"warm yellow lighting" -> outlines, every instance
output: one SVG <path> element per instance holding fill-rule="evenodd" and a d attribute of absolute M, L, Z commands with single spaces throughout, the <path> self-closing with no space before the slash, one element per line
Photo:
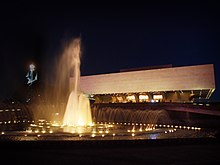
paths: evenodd
<path fill-rule="evenodd" d="M 4 133 L 6 132 L 1 132 L 2 135 L 6 134 Z"/>
<path fill-rule="evenodd" d="M 133 132 L 132 134 L 133 138 L 135 135 Z"/>
<path fill-rule="evenodd" d="M 38 130 L 33 131 L 36 133 L 37 133 L 40 131 Z"/>
<path fill-rule="evenodd" d="M 118 95 L 117 99 L 119 103 L 122 103 L 124 101 L 123 97 L 119 96 Z"/>
<path fill-rule="evenodd" d="M 46 133 L 46 131 L 44 130 L 40 131 L 43 133 Z"/>
<path fill-rule="evenodd" d="M 113 133 L 112 136 L 115 136 L 115 133 Z"/>
<path fill-rule="evenodd" d="M 106 135 L 102 134 L 102 138 L 103 137 Z"/>
<path fill-rule="evenodd" d="M 39 134 L 36 136 L 40 137 L 42 135 Z"/>
<path fill-rule="evenodd" d="M 150 100 L 149 99 L 149 96 L 147 95 L 139 95 L 139 99 L 141 102 L 146 101 Z"/>
<path fill-rule="evenodd" d="M 25 132 L 32 133 L 32 130 L 30 129 L 29 130 L 25 130 L 27 131 Z"/>
<path fill-rule="evenodd" d="M 135 96 L 133 95 L 128 96 L 126 97 L 127 101 L 136 102 Z"/>
<path fill-rule="evenodd" d="M 52 129 L 51 131 L 50 129 L 49 133 L 53 133 Z"/>
<path fill-rule="evenodd" d="M 94 123 L 92 123 L 88 126 L 94 126 Z"/>
<path fill-rule="evenodd" d="M 97 135 L 93 134 L 92 133 L 91 137 L 95 137 Z"/>
<path fill-rule="evenodd" d="M 23 135 L 26 137 L 27 135 L 28 134 Z"/>
<path fill-rule="evenodd" d="M 161 95 L 153 95 L 153 99 L 155 100 L 159 100 L 163 99 L 163 96 Z"/>
<path fill-rule="evenodd" d="M 61 125 L 57 123 L 53 123 L 52 126 L 57 127 L 59 127 Z"/>
<path fill-rule="evenodd" d="M 105 133 L 109 133 L 108 129 L 107 131 L 106 129 Z"/>

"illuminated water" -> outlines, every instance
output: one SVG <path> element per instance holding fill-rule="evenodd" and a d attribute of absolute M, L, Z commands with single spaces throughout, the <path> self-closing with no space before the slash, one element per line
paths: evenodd
<path fill-rule="evenodd" d="M 57 82 L 56 99 L 53 101 L 58 103 L 37 105 L 34 106 L 39 107 L 37 111 L 32 111 L 35 113 L 40 113 L 35 116 L 45 117 L 43 120 L 36 120 L 24 131 L 4 131 L 0 132 L 0 140 L 17 140 L 19 141 L 46 140 L 120 140 L 161 139 L 172 138 L 192 138 L 209 137 L 213 134 L 208 131 L 204 131 L 197 127 L 181 126 L 173 125 L 169 118 L 169 115 L 163 110 L 132 110 L 120 108 L 115 108 L 105 107 L 107 108 L 94 107 L 91 109 L 89 100 L 86 94 L 83 93 L 80 88 L 80 57 L 81 53 L 80 46 L 80 39 L 74 39 L 66 45 L 59 66 L 60 71 L 58 73 Z M 65 109 L 65 103 L 60 104 L 59 100 L 64 98 L 61 93 L 69 93 L 68 101 Z M 74 81 L 70 86 L 69 92 L 64 90 L 71 74 Z M 53 119 L 48 116 L 48 122 L 44 113 L 51 112 L 52 109 L 54 115 Z M 56 112 L 61 109 L 66 111 L 65 112 L 59 111 L 62 113 Z M 59 118 L 63 115 L 63 119 Z"/>
<path fill-rule="evenodd" d="M 173 125 L 161 125 L 163 124 L 158 125 L 138 123 L 97 123 L 93 126 L 81 127 L 80 126 L 74 127 L 69 128 L 76 128 L 71 130 L 73 132 L 63 132 L 63 128 L 57 125 L 51 124 L 45 121 L 41 121 L 36 124 L 31 124 L 29 128 L 25 131 L 15 132 L 16 131 L 8 132 L 0 132 L 0 140 L 26 141 L 34 141 L 38 140 L 49 141 L 55 141 L 59 140 L 63 141 L 76 140 L 135 140 L 158 139 L 162 139 L 185 138 L 207 138 L 214 137 L 214 132 L 212 131 L 202 129 L 198 127 L 181 126 Z"/>
<path fill-rule="evenodd" d="M 80 57 L 81 53 L 80 48 L 80 39 L 75 39 L 67 46 L 63 54 L 63 56 L 68 56 L 71 61 L 70 65 L 68 70 L 72 70 L 73 74 L 73 83 L 71 91 L 66 108 L 66 110 L 64 115 L 63 124 L 67 127 L 63 130 L 65 131 L 70 131 L 68 127 L 80 126 L 84 126 L 91 125 L 92 123 L 90 104 L 89 100 L 86 95 L 81 92 L 80 87 Z"/>

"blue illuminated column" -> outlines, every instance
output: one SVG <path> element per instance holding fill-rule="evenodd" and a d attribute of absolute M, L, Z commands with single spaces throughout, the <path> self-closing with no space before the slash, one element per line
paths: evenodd
<path fill-rule="evenodd" d="M 36 82 L 38 78 L 38 75 L 35 70 L 35 66 L 34 64 L 30 64 L 29 69 L 29 70 L 26 75 L 26 77 L 28 81 L 27 83 L 28 87 L 28 92 L 26 102 L 29 102 L 33 97 L 33 86 L 34 82 Z"/>

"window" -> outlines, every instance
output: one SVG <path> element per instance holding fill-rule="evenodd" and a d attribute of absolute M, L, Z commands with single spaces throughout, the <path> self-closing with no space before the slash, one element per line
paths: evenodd
<path fill-rule="evenodd" d="M 128 102 L 136 102 L 135 96 L 133 95 L 129 95 L 131 96 L 127 96 L 126 98 Z"/>
<path fill-rule="evenodd" d="M 149 96 L 147 95 L 139 95 L 139 100 L 140 102 L 144 102 L 149 101 Z"/>

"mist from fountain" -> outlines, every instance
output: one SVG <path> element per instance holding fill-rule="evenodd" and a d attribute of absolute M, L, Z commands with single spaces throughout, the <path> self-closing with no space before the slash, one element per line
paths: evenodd
<path fill-rule="evenodd" d="M 80 46 L 81 42 L 79 38 L 71 41 L 64 51 L 63 56 L 67 56 L 68 58 L 66 59 L 71 60 L 68 71 L 72 72 L 73 84 L 72 86 L 71 84 L 72 89 L 70 89 L 70 93 L 69 97 L 64 116 L 63 121 L 63 125 L 68 126 L 84 126 L 91 125 L 92 121 L 90 105 L 89 99 L 87 97 L 80 89 L 80 59 L 81 53 Z"/>
<path fill-rule="evenodd" d="M 96 122 L 104 122 L 117 123 L 115 122 L 124 123 L 147 123 L 152 124 L 154 125 L 158 123 L 164 124 L 162 123 L 171 124 L 171 120 L 167 111 L 163 110 L 137 110 L 127 109 L 115 107 L 116 108 L 110 107 L 103 107 L 93 106 L 92 108 L 93 120 Z"/>

